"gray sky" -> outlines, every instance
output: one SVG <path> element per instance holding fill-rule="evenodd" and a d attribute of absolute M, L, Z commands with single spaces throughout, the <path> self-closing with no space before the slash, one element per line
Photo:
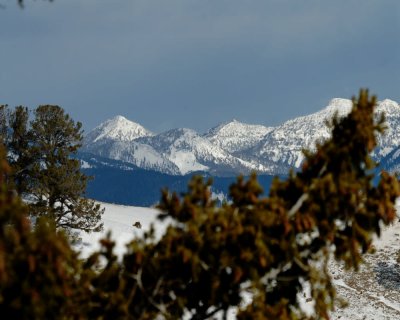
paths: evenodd
<path fill-rule="evenodd" d="M 389 98 L 400 102 L 400 0 L 338 0 L 332 1 L 310 0 L 56 0 L 52 3 L 27 0 L 25 10 L 18 9 L 15 0 L 1 0 L 7 9 L 0 9 L 0 102 L 13 106 L 22 104 L 33 108 L 40 104 L 59 104 L 76 120 L 82 121 L 87 131 L 101 122 L 118 114 L 123 115 L 155 132 L 180 127 L 187 127 L 203 132 L 221 122 L 234 119 L 249 123 L 276 125 L 291 118 L 317 111 L 326 105 L 331 98 L 338 97 L 350 98 L 362 87 L 367 87 L 381 99 Z"/>

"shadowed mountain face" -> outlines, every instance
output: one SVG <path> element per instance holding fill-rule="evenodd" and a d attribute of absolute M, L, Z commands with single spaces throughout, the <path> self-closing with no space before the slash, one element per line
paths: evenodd
<path fill-rule="evenodd" d="M 234 176 L 240 173 L 246 175 L 253 171 L 263 174 L 286 174 L 289 169 L 299 169 L 303 159 L 302 149 L 314 149 L 316 141 L 321 141 L 329 137 L 330 131 L 326 124 L 336 113 L 340 116 L 344 116 L 350 111 L 352 103 L 346 99 L 333 99 L 328 106 L 316 113 L 290 120 L 277 127 L 267 127 L 260 125 L 251 125 L 242 123 L 235 120 L 219 125 L 204 134 L 200 134 L 190 129 L 179 128 L 158 134 L 154 134 L 137 123 L 128 120 L 121 116 L 116 117 L 103 123 L 94 129 L 85 137 L 83 151 L 107 158 L 127 162 L 145 170 L 152 170 L 171 175 L 184 175 L 194 172 L 206 172 L 214 176 Z M 376 160 L 380 161 L 400 145 L 400 108 L 398 103 L 390 100 L 385 100 L 378 103 L 376 114 L 384 113 L 386 117 L 387 130 L 384 136 L 378 138 L 379 143 L 373 155 Z"/>

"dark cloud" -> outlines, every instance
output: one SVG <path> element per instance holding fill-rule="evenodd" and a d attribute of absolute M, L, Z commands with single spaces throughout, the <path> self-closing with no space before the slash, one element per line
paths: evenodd
<path fill-rule="evenodd" d="M 381 98 L 389 98 L 400 101 L 400 94 L 398 89 L 400 62 L 400 2 L 367 0 L 362 2 L 347 0 L 335 1 L 217 0 L 153 0 L 139 1 L 117 0 L 58 0 L 51 4 L 38 1 L 28 2 L 24 11 L 10 5 L 0 13 L 0 101 L 13 105 L 22 104 L 33 106 L 43 103 L 56 103 L 67 109 L 73 117 L 82 121 L 87 129 L 116 114 L 122 114 L 156 132 L 179 126 L 190 127 L 202 131 L 220 122 L 233 118 L 252 123 L 273 125 L 295 116 L 312 112 L 322 107 L 333 97 L 349 97 L 366 85 Z"/>

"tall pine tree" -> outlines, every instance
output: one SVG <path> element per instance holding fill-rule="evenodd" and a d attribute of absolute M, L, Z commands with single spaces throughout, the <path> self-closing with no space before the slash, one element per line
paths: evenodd
<path fill-rule="evenodd" d="M 87 231 L 99 231 L 102 227 L 100 221 L 103 210 L 94 201 L 81 197 L 85 192 L 88 177 L 81 173 L 79 160 L 72 158 L 81 145 L 82 135 L 81 123 L 75 123 L 61 107 L 52 105 L 41 105 L 34 112 L 35 117 L 31 123 L 31 149 L 35 161 L 32 166 L 30 179 L 31 179 L 29 191 L 34 200 L 30 207 L 36 216 L 46 215 L 53 218 L 57 227 L 68 229 L 77 229 Z"/>
<path fill-rule="evenodd" d="M 36 216 L 41 216 L 45 215 L 53 219 L 57 228 L 63 228 L 67 230 L 76 229 L 87 231 L 99 231 L 102 227 L 100 221 L 103 210 L 91 200 L 84 198 L 88 177 L 80 172 L 80 162 L 73 157 L 81 145 L 82 135 L 81 123 L 75 123 L 61 107 L 48 105 L 40 106 L 34 111 L 33 120 L 29 121 L 30 115 L 27 107 L 19 106 L 10 111 L 6 105 L 1 105 L 0 110 L 0 135 L 2 142 L 7 147 L 7 158 L 12 170 L 8 175 L 8 184 L 20 194 L 30 199 L 30 213 Z"/>

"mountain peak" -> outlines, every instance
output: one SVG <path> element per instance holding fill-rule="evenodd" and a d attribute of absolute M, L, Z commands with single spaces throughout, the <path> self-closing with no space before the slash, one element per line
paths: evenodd
<path fill-rule="evenodd" d="M 233 130 L 235 130 L 235 128 L 248 126 L 252 126 L 253 125 L 248 125 L 239 121 L 235 119 L 233 119 L 229 121 L 225 121 L 220 123 L 216 126 L 208 130 L 209 131 L 205 133 L 204 136 L 210 136 Z"/>
<path fill-rule="evenodd" d="M 399 105 L 396 101 L 389 99 L 385 99 L 381 101 L 380 100 L 379 104 L 386 104 Z"/>
<path fill-rule="evenodd" d="M 222 123 L 215 127 L 209 130 L 204 136 L 206 138 L 223 149 L 228 152 L 235 152 L 252 147 L 253 145 L 257 143 L 268 133 L 272 130 L 272 128 L 258 125 L 245 124 L 234 119 L 230 121 Z"/>
<path fill-rule="evenodd" d="M 352 100 L 348 99 L 340 98 L 335 98 L 331 100 L 328 105 L 323 111 L 327 111 L 329 112 L 334 111 L 338 111 L 339 113 L 343 113 L 340 111 L 344 111 L 344 113 L 348 113 L 351 110 L 352 106 Z"/>
<path fill-rule="evenodd" d="M 334 98 L 332 99 L 331 99 L 328 105 L 329 106 L 337 106 L 346 105 L 352 102 L 351 101 L 350 99 L 340 98 Z"/>
<path fill-rule="evenodd" d="M 385 99 L 383 100 L 378 102 L 378 110 L 381 109 L 383 109 L 388 112 L 399 113 L 400 111 L 400 105 L 395 101 L 389 99 Z"/>
<path fill-rule="evenodd" d="M 116 115 L 116 116 L 110 119 L 109 121 L 129 121 L 127 118 L 121 115 Z"/>
<path fill-rule="evenodd" d="M 141 125 L 133 121 L 132 121 L 121 115 L 117 115 L 112 118 L 109 119 L 100 124 L 99 126 L 105 125 L 108 127 L 119 126 L 136 127 L 140 126 L 141 128 Z"/>
<path fill-rule="evenodd" d="M 122 141 L 132 141 L 138 138 L 146 136 L 151 136 L 154 134 L 139 124 L 128 119 L 120 115 L 118 115 L 102 123 L 94 129 L 87 135 L 86 139 L 90 141 L 94 142 L 105 139 L 115 140 Z"/>

